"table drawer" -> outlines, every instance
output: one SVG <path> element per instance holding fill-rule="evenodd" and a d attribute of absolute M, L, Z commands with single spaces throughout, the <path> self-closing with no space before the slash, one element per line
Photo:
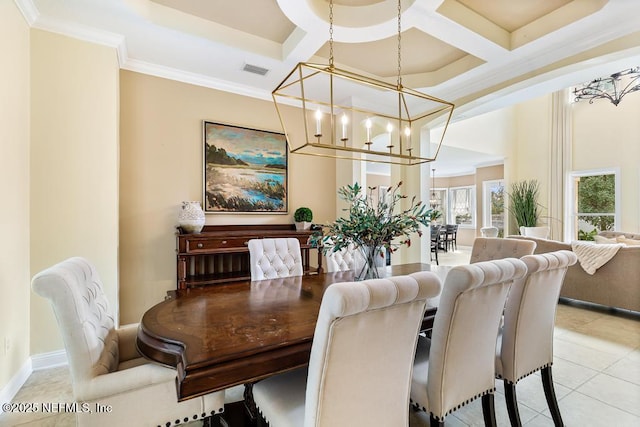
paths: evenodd
<path fill-rule="evenodd" d="M 186 253 L 216 250 L 228 250 L 234 248 L 246 248 L 251 237 L 244 237 L 242 238 L 227 238 L 187 239 L 186 244 Z"/>

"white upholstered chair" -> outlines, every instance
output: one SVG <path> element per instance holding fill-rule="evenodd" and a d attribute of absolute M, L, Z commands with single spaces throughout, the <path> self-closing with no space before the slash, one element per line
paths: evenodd
<path fill-rule="evenodd" d="M 77 426 L 171 426 L 199 419 L 212 417 L 215 424 L 219 423 L 219 415 L 224 409 L 224 391 L 209 394 L 178 403 L 176 388 L 176 370 L 147 361 L 138 353 L 135 343 L 138 325 L 134 324 L 115 329 L 113 316 L 103 290 L 102 283 L 94 266 L 84 258 L 74 257 L 61 262 L 35 275 L 32 280 L 32 288 L 37 294 L 50 300 L 64 341 L 71 374 L 74 398 L 79 402 L 88 403 L 94 410 L 96 404 L 112 406 L 111 412 L 98 413 L 76 412 Z"/>
<path fill-rule="evenodd" d="M 521 239 L 478 237 L 473 242 L 470 258 L 470 263 L 507 258 L 520 258 L 525 255 L 533 254 L 537 243 L 533 241 Z"/>
<path fill-rule="evenodd" d="M 430 414 L 431 426 L 444 426 L 445 416 L 481 396 L 485 426 L 496 426 L 494 402 L 496 342 L 506 297 L 513 280 L 525 276 L 526 265 L 519 259 L 509 258 L 453 267 L 447 274 L 438 306 L 430 339 L 421 336 L 418 343 L 411 385 L 411 401 L 414 407 Z"/>
<path fill-rule="evenodd" d="M 528 274 L 523 278 L 514 281 L 505 307 L 504 324 L 498 342 L 496 364 L 496 377 L 504 379 L 505 395 L 511 426 L 521 426 L 516 395 L 516 383 L 524 377 L 540 370 L 546 399 L 555 427 L 563 425 L 554 390 L 552 378 L 553 348 L 553 336 L 557 303 L 567 268 L 577 262 L 577 257 L 572 251 L 563 250 L 536 255 L 527 255 L 520 259 L 527 265 Z"/>
<path fill-rule="evenodd" d="M 325 255 L 327 266 L 327 272 L 346 271 L 351 270 L 355 271 L 364 264 L 364 260 L 360 250 L 357 249 L 351 244 L 346 248 L 336 251 L 332 248 L 327 251 Z"/>
<path fill-rule="evenodd" d="M 487 226 L 489 227 L 482 227 L 480 231 L 481 231 L 481 236 L 484 237 L 498 237 L 499 231 L 500 230 L 496 227 L 492 226 Z"/>
<path fill-rule="evenodd" d="M 303 269 L 301 252 L 299 240 L 295 238 L 265 238 L 263 239 L 251 239 L 248 243 L 248 247 L 250 255 L 250 262 L 251 280 L 260 280 L 303 275 Z"/>
<path fill-rule="evenodd" d="M 409 408 L 409 387 L 416 342 L 426 306 L 426 299 L 440 294 L 441 280 L 432 272 L 421 272 L 410 275 L 354 282 L 335 283 L 328 287 L 323 297 L 314 336 L 308 369 L 300 369 L 271 377 L 255 384 L 253 388 L 254 399 L 259 411 L 271 427 L 335 427 L 408 426 Z"/>
<path fill-rule="evenodd" d="M 519 229 L 522 236 L 533 237 L 537 238 L 548 239 L 550 234 L 550 227 L 546 226 L 542 226 L 530 227 L 521 226 Z"/>

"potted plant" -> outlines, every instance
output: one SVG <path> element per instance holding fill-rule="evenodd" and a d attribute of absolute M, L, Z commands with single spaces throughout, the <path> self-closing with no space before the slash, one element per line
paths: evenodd
<path fill-rule="evenodd" d="M 297 230 L 306 230 L 310 228 L 312 224 L 311 222 L 313 219 L 313 214 L 311 210 L 307 207 L 299 207 L 294 213 L 294 219 Z"/>
<path fill-rule="evenodd" d="M 438 210 L 432 209 L 431 212 L 430 216 L 430 220 L 432 224 L 437 224 L 438 220 L 442 217 L 442 212 Z"/>
<path fill-rule="evenodd" d="M 511 186 L 511 191 L 509 195 L 510 202 L 509 211 L 515 220 L 519 229 L 522 227 L 536 227 L 540 215 L 538 199 L 539 195 L 539 183 L 536 179 L 522 181 L 514 182 Z"/>
<path fill-rule="evenodd" d="M 391 253 L 398 249 L 402 245 L 411 246 L 411 233 L 416 233 L 421 237 L 422 231 L 420 225 L 429 226 L 431 219 L 432 210 L 413 197 L 409 206 L 405 209 L 401 209 L 399 205 L 400 201 L 408 197 L 399 193 L 402 181 L 395 186 L 391 186 L 388 190 L 387 197 L 380 198 L 374 197 L 377 187 L 369 187 L 366 193 L 358 183 L 341 187 L 338 191 L 338 196 L 350 204 L 345 210 L 349 215 L 337 219 L 332 223 L 323 226 L 324 234 L 316 233 L 311 238 L 311 244 L 318 245 L 321 241 L 324 253 L 331 251 L 336 252 L 351 246 L 360 251 L 365 261 L 363 268 L 356 272 L 356 279 L 378 278 L 376 258 L 385 254 L 382 248 Z"/>

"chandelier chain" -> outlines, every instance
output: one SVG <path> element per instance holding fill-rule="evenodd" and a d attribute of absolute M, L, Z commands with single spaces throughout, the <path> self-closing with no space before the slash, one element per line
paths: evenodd
<path fill-rule="evenodd" d="M 401 0 L 398 0 L 398 8 L 397 6 L 398 16 L 397 29 L 398 35 L 397 40 L 398 38 L 398 70 L 397 85 L 399 89 L 402 88 L 401 65 Z"/>
<path fill-rule="evenodd" d="M 333 0 L 329 0 L 329 25 L 330 23 L 329 30 L 329 67 L 332 68 L 334 67 L 334 63 L 333 40 Z"/>

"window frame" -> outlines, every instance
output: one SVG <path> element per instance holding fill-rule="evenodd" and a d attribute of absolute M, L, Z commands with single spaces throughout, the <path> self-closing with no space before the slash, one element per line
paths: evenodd
<path fill-rule="evenodd" d="M 467 185 L 463 186 L 449 187 L 447 196 L 448 198 L 448 205 L 447 214 L 448 224 L 456 224 L 455 219 L 455 215 L 453 211 L 453 204 L 452 200 L 454 199 L 452 195 L 454 191 L 466 189 L 469 190 L 469 212 L 471 216 L 471 224 L 459 224 L 459 228 L 475 229 L 477 224 L 476 193 L 476 185 Z"/>
<path fill-rule="evenodd" d="M 565 192 L 567 196 L 565 199 L 565 216 L 564 241 L 570 241 L 577 240 L 578 232 L 575 225 L 577 223 L 576 218 L 580 214 L 577 210 L 578 196 L 576 192 L 575 178 L 603 175 L 614 175 L 615 195 L 614 210 L 614 226 L 613 231 L 618 231 L 620 224 L 621 215 L 620 211 L 621 205 L 621 188 L 620 167 L 612 167 L 610 168 L 603 168 L 584 170 L 580 170 L 568 172 L 567 176 Z"/>
<path fill-rule="evenodd" d="M 490 187 L 496 184 L 501 185 L 503 189 L 503 195 L 504 209 L 506 212 L 507 206 L 507 202 L 506 185 L 504 179 L 496 179 L 494 180 L 489 180 L 483 181 L 482 190 L 483 192 L 482 197 L 483 219 L 482 223 L 483 227 L 487 227 L 494 226 L 492 221 L 491 202 L 491 194 Z M 503 226 L 501 228 L 504 234 L 504 228 L 506 221 L 506 216 L 503 211 Z"/>

